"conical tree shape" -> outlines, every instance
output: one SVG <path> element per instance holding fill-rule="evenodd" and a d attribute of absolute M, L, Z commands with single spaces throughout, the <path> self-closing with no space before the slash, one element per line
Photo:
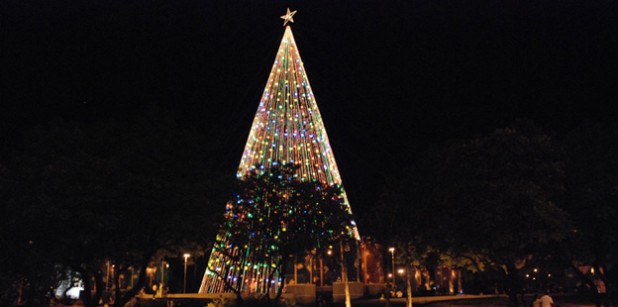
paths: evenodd
<path fill-rule="evenodd" d="M 296 163 L 300 164 L 300 175 L 303 180 L 315 179 L 326 184 L 340 184 L 341 180 L 321 116 L 319 111 L 292 34 L 291 28 L 287 26 L 279 50 L 252 126 L 251 132 L 247 141 L 238 172 L 239 176 L 245 175 L 255 164 L 268 165 L 276 161 Z"/>
<path fill-rule="evenodd" d="M 341 186 L 341 179 L 323 122 L 298 51 L 290 26 L 286 26 L 285 31 L 256 114 L 251 129 L 237 173 L 237 177 L 241 178 L 252 172 L 267 172 L 269 167 L 274 164 L 293 164 L 297 166 L 295 177 L 303 181 L 316 181 L 328 186 Z M 221 233 L 217 237 L 199 293 L 214 293 L 227 291 L 222 279 L 226 279 L 232 284 L 260 276 L 264 277 L 272 263 L 251 263 L 249 252 L 243 252 L 235 249 L 228 242 L 229 233 Z M 266 288 L 257 288 L 242 284 L 239 288 L 243 291 L 265 292 Z M 350 236 L 359 241 L 360 237 L 353 220 Z M 342 195 L 347 210 L 351 217 L 351 211 L 344 189 Z M 280 278 L 276 275 L 271 277 L 272 283 Z M 228 208 L 235 205 L 230 201 Z M 262 169 L 256 170 L 256 165 Z"/>

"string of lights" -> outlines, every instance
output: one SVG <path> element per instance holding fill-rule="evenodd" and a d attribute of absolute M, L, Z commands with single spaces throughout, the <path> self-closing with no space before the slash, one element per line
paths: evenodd
<path fill-rule="evenodd" d="M 290 18 L 294 14 L 288 10 L 288 14 L 283 16 L 287 25 L 253 122 L 240 163 L 237 174 L 239 179 L 251 173 L 266 174 L 270 166 L 280 164 L 292 164 L 296 166 L 294 177 L 301 182 L 318 182 L 326 186 L 337 186 L 341 191 L 342 201 L 351 218 L 351 211 L 324 125 L 290 27 L 287 23 L 294 21 Z M 276 249 L 276 246 L 264 246 L 260 244 L 240 246 L 232 246 L 229 239 L 234 233 L 222 232 L 217 236 L 199 292 L 204 293 L 226 292 L 224 280 L 241 291 L 264 292 L 281 286 L 280 271 L 272 274 L 272 269 L 280 259 L 266 257 L 270 249 Z M 246 203 L 237 195 L 237 201 L 231 200 L 226 206 L 225 218 L 227 226 L 238 225 L 251 218 L 266 219 L 277 218 L 277 213 L 271 208 L 260 208 L 260 217 L 248 216 L 235 207 Z M 259 233 L 251 235 L 277 236 L 286 231 L 286 226 L 283 222 L 278 229 L 273 229 L 266 233 Z M 356 225 L 352 219 L 348 235 L 357 240 L 361 240 Z M 300 222 L 315 225 L 318 221 L 310 220 Z M 312 208 L 297 208 L 308 212 Z"/>

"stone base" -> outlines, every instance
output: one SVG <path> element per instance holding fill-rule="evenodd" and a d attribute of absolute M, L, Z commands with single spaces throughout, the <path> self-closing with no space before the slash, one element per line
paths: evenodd
<path fill-rule="evenodd" d="M 363 297 L 364 293 L 364 283 L 353 281 L 355 282 L 348 282 L 349 289 L 350 293 L 350 297 L 352 300 L 357 299 Z M 333 302 L 341 302 L 345 301 L 345 283 L 341 282 L 333 282 Z"/>
<path fill-rule="evenodd" d="M 311 304 L 315 303 L 316 299 L 316 285 L 312 284 L 289 284 L 285 286 L 285 292 L 290 294 L 294 294 L 295 299 L 296 303 L 301 304 Z"/>

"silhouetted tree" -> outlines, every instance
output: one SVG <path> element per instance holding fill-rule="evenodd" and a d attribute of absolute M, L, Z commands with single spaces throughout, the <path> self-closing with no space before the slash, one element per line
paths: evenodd
<path fill-rule="evenodd" d="M 520 270 L 533 260 L 551 255 L 553 249 L 567 237 L 571 224 L 566 213 L 556 204 L 564 190 L 564 173 L 561 153 L 553 140 L 529 122 L 519 122 L 508 128 L 496 130 L 489 135 L 467 140 L 451 142 L 427 155 L 417 165 L 412 180 L 411 194 L 418 191 L 418 196 L 411 196 L 411 212 L 408 216 L 422 242 L 452 256 L 465 258 L 477 267 L 494 267 L 503 272 L 506 288 L 513 304 L 517 304 L 516 296 L 522 289 Z"/>
<path fill-rule="evenodd" d="M 22 149 L 15 154 L 9 169 L 12 193 L 3 193 L 2 227 L 11 227 L 12 236 L 2 240 L 13 253 L 10 260 L 3 259 L 3 266 L 11 266 L 14 275 L 32 283 L 40 282 L 42 291 L 46 292 L 54 285 L 34 272 L 45 272 L 48 276 L 57 264 L 80 274 L 85 286 L 84 299 L 86 306 L 97 306 L 103 290 L 102 266 L 108 260 L 116 265 L 115 281 L 131 267 L 139 272 L 139 279 L 133 288 L 122 295 L 120 291 L 116 292 L 116 304 L 121 305 L 136 294 L 145 283 L 145 267 L 163 250 L 174 250 L 192 242 L 204 245 L 214 236 L 217 218 L 212 209 L 222 203 L 222 191 L 227 189 L 214 161 L 207 159 L 207 152 L 214 150 L 215 146 L 192 132 L 178 129 L 172 120 L 162 114 L 156 114 L 131 125 L 114 122 L 82 127 L 57 121 L 33 130 Z M 39 292 L 38 297 L 48 294 Z"/>
<path fill-rule="evenodd" d="M 350 238 L 352 226 L 352 217 L 342 196 L 342 189 L 338 186 L 328 186 L 316 181 L 301 181 L 295 174 L 297 166 L 275 162 L 269 167 L 256 166 L 250 173 L 239 179 L 234 197 L 229 201 L 219 236 L 226 238 L 216 245 L 217 250 L 224 254 L 236 266 L 244 267 L 246 261 L 255 264 L 267 264 L 268 272 L 268 280 L 272 280 L 277 271 L 281 277 L 281 285 L 285 284 L 286 259 L 290 256 L 305 256 L 313 250 L 320 252 L 338 240 Z M 236 293 L 238 304 L 244 304 L 240 295 L 243 282 L 232 283 L 223 275 L 223 279 L 227 284 L 227 288 Z M 278 291 L 277 301 L 281 294 L 282 285 Z M 250 254 L 249 258 L 237 256 Z M 213 272 L 217 272 L 216 268 L 209 268 Z M 231 249 L 226 247 L 236 247 Z M 266 299 L 270 299 L 267 294 Z"/>
<path fill-rule="evenodd" d="M 618 210 L 616 206 L 618 198 L 618 126 L 603 126 L 590 123 L 585 123 L 566 136 L 564 143 L 568 154 L 567 167 L 567 195 L 565 205 L 565 209 L 570 212 L 576 224 L 572 231 L 572 238 L 569 242 L 566 254 L 574 270 L 582 279 L 583 283 L 590 288 L 592 293 L 598 293 L 595 279 L 599 279 L 605 286 L 608 293 L 614 292 L 616 280 L 608 277 L 615 273 L 617 236 L 615 229 L 615 224 L 618 217 Z M 596 275 L 585 274 L 578 269 L 579 265 L 590 265 L 595 269 Z"/>

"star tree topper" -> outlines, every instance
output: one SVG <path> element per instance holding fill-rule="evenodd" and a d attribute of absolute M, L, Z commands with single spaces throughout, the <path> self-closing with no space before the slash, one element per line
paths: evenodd
<path fill-rule="evenodd" d="M 293 18 L 294 14 L 298 11 L 290 11 L 290 10 L 288 7 L 287 10 L 286 14 L 280 17 L 282 19 L 284 19 L 284 24 L 282 25 L 286 26 L 288 23 L 292 23 L 294 22 Z"/>

